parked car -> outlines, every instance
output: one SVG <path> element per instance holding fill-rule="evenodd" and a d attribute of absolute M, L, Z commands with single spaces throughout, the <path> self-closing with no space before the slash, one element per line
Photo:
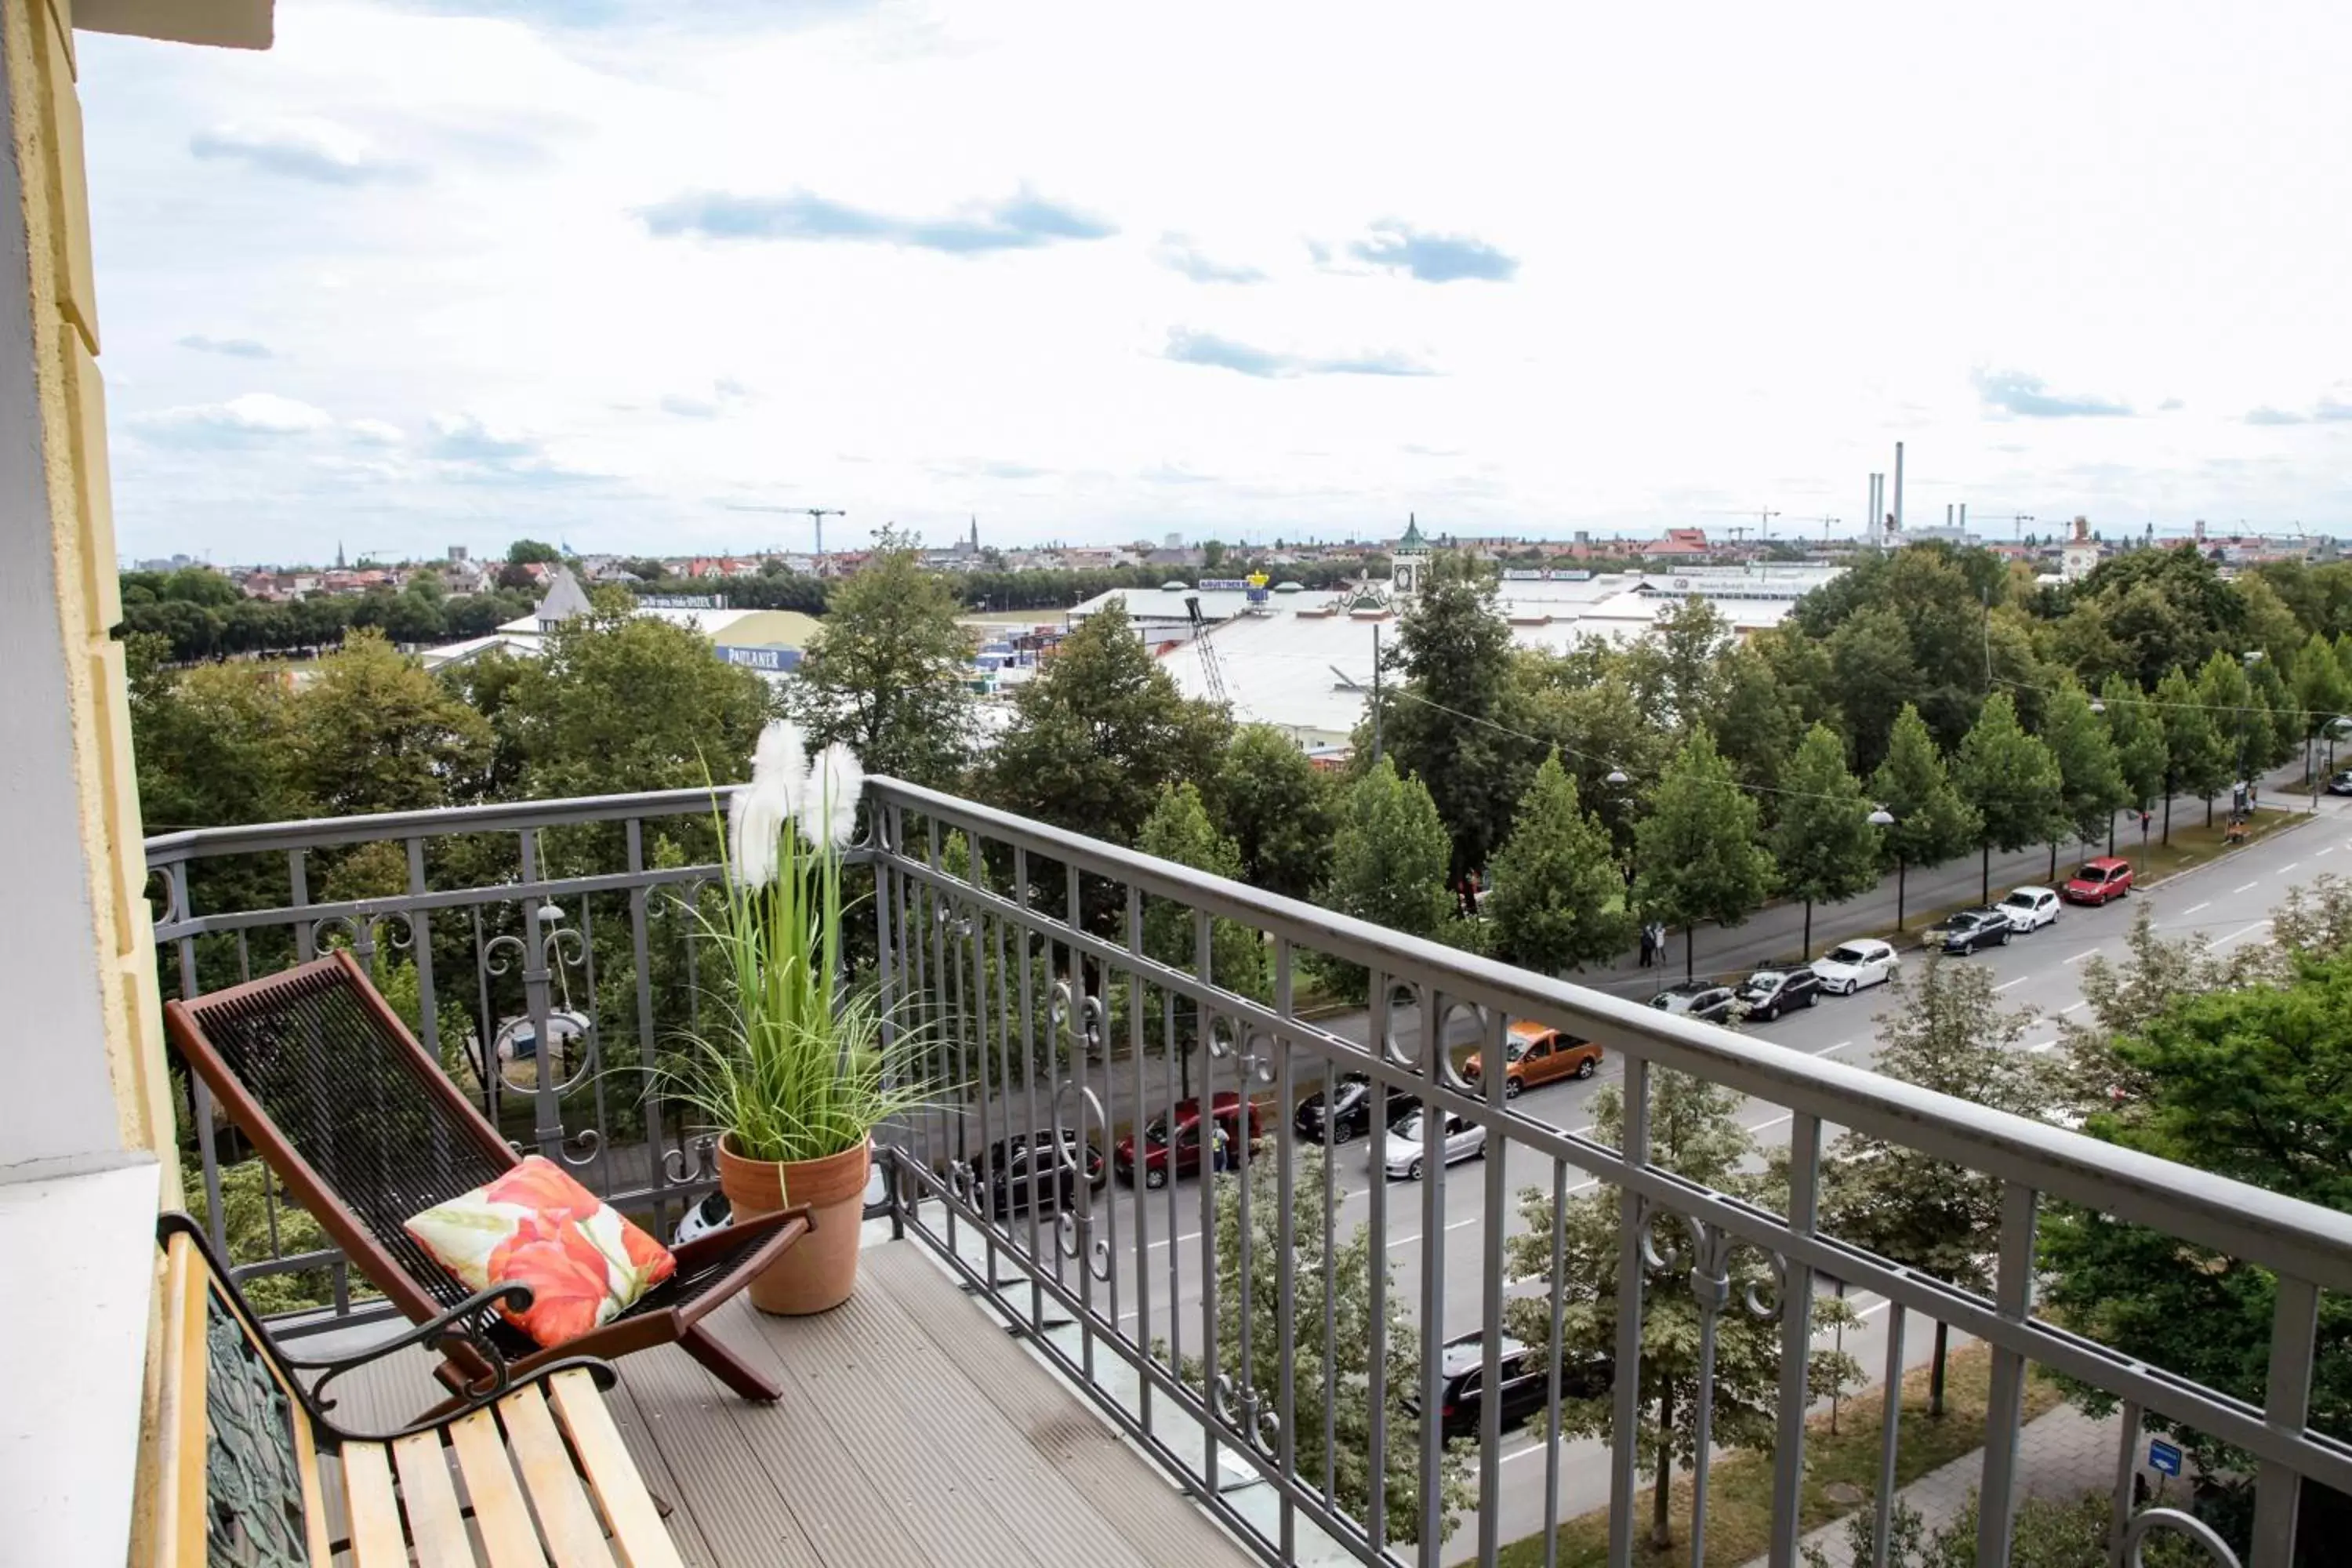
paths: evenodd
<path fill-rule="evenodd" d="M 1840 944 L 1811 966 L 1824 991 L 1837 994 L 1851 995 L 1865 986 L 1885 984 L 1899 973 L 1899 957 L 1891 943 L 1872 938 Z"/>
<path fill-rule="evenodd" d="M 2329 794 L 2341 795 L 2352 795 L 2352 769 L 2335 773 L 2329 780 L 2326 787 Z"/>
<path fill-rule="evenodd" d="M 1705 983 L 1686 982 L 1671 986 L 1649 998 L 1651 1007 L 1713 1023 L 1722 1023 L 1728 1019 L 1738 1002 L 1737 994 L 1731 988 Z"/>
<path fill-rule="evenodd" d="M 2005 946 L 2015 931 L 2006 915 L 1993 908 L 1979 908 L 1958 912 L 1943 922 L 1939 945 L 1947 955 L 1969 955 L 1987 946 Z"/>
<path fill-rule="evenodd" d="M 1371 1116 L 1371 1081 L 1366 1074 L 1350 1072 L 1336 1075 L 1328 1108 L 1320 1089 L 1300 1101 L 1294 1114 L 1294 1127 L 1302 1139 L 1316 1143 L 1340 1143 L 1366 1134 L 1370 1130 Z M 1389 1103 L 1396 1105 L 1396 1096 Z"/>
<path fill-rule="evenodd" d="M 1822 985 L 1811 966 L 1801 965 L 1762 969 L 1751 973 L 1736 991 L 1737 998 L 1750 1018 L 1767 1022 L 1792 1009 L 1815 1005 Z"/>
<path fill-rule="evenodd" d="M 2014 889 L 1996 906 L 2018 932 L 2030 932 L 2055 922 L 2060 911 L 2060 900 L 2055 892 L 2044 887 L 2027 886 Z"/>
<path fill-rule="evenodd" d="M 1442 1350 L 1441 1433 L 1446 1440 L 1478 1437 L 1484 1418 L 1485 1339 L 1482 1332 L 1475 1331 L 1448 1340 Z M 1505 1334 L 1497 1344 L 1501 1428 L 1510 1432 L 1546 1409 L 1549 1394 L 1549 1357 Z M 1607 1392 L 1611 1383 L 1610 1363 L 1605 1357 L 1591 1361 L 1562 1360 L 1560 1391 L 1562 1398 L 1592 1399 Z M 1407 1393 L 1401 1401 L 1409 1412 L 1419 1414 L 1418 1394 Z"/>
<path fill-rule="evenodd" d="M 2116 858 L 2098 858 L 2085 862 L 2063 885 L 2062 891 L 2066 900 L 2084 904 L 2103 905 L 2129 892 L 2133 884 L 2133 868 L 2128 861 Z"/>
<path fill-rule="evenodd" d="M 1507 1100 L 1516 1098 L 1524 1089 L 1566 1079 L 1590 1079 L 1604 1057 L 1601 1046 L 1536 1023 L 1521 1021 L 1511 1025 L 1507 1044 L 1504 1093 Z M 1482 1055 L 1474 1053 L 1463 1065 L 1463 1075 L 1473 1083 L 1480 1082 L 1483 1071 Z"/>
<path fill-rule="evenodd" d="M 1034 1198 L 1043 1212 L 1076 1206 L 1079 1182 L 1091 1189 L 1099 1189 L 1108 1179 L 1108 1167 L 1100 1149 L 1089 1142 L 1082 1145 L 1076 1131 L 1065 1128 L 1057 1139 L 1052 1129 L 1000 1139 L 967 1163 L 993 1216 L 1002 1217 L 1028 1207 Z"/>
<path fill-rule="evenodd" d="M 1142 1182 L 1149 1188 L 1164 1187 L 1171 1173 L 1177 1175 L 1196 1175 L 1202 1166 L 1200 1101 L 1189 1099 L 1175 1107 L 1172 1130 L 1169 1116 L 1157 1117 L 1142 1129 Z M 1236 1092 L 1220 1091 L 1213 1100 L 1213 1114 L 1221 1135 L 1215 1155 L 1220 1157 L 1242 1138 L 1244 1100 Z M 1134 1184 L 1138 1164 L 1136 1134 L 1131 1133 L 1119 1140 L 1114 1150 L 1114 1165 L 1122 1183 Z M 1254 1155 L 1260 1150 L 1263 1133 L 1259 1107 L 1247 1101 L 1248 1152 Z"/>
<path fill-rule="evenodd" d="M 1387 1175 L 1418 1181 L 1424 1175 L 1426 1156 L 1424 1116 L 1433 1113 L 1418 1106 L 1393 1121 L 1387 1131 L 1381 1158 Z M 1452 1112 L 1437 1112 L 1445 1116 L 1442 1147 L 1444 1164 L 1484 1156 L 1487 1129 Z"/>

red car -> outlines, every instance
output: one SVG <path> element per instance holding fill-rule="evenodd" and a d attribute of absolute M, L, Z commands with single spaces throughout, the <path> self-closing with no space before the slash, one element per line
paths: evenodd
<path fill-rule="evenodd" d="M 1144 1185 L 1154 1189 L 1166 1186 L 1172 1167 L 1175 1175 L 1196 1175 L 1202 1165 L 1202 1131 L 1199 1100 L 1187 1100 L 1175 1107 L 1172 1139 L 1169 1117 L 1155 1118 L 1142 1129 Z M 1216 1093 L 1212 1101 L 1216 1128 L 1213 1158 L 1221 1170 L 1241 1132 L 1244 1100 L 1234 1090 Z M 1137 1171 L 1137 1137 L 1132 1133 L 1120 1139 L 1114 1149 L 1114 1166 L 1122 1183 L 1134 1184 Z M 1249 1153 L 1257 1154 L 1263 1133 L 1258 1105 L 1247 1102 Z"/>
<path fill-rule="evenodd" d="M 2082 904 L 2101 905 L 2128 893 L 2133 884 L 2133 868 L 2128 861 L 2115 858 L 2099 858 L 2086 862 L 2062 886 L 2061 894 L 2066 900 Z"/>

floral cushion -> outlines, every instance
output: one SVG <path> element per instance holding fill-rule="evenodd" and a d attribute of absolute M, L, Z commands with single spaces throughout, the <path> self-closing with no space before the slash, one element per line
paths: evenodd
<path fill-rule="evenodd" d="M 611 1321 L 676 1271 L 676 1258 L 666 1247 L 543 1157 L 533 1154 L 488 1184 L 408 1218 L 404 1227 L 425 1250 L 473 1291 L 515 1282 L 532 1288 L 533 1303 L 521 1312 L 500 1308 L 507 1319 L 543 1347 L 562 1344 Z"/>

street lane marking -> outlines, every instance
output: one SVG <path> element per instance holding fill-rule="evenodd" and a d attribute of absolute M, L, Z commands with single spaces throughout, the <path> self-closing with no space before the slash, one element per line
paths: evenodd
<path fill-rule="evenodd" d="M 2100 950 L 2094 948 L 2077 953 L 2063 961 L 2064 963 L 2071 964 L 2084 961 L 2095 955 Z"/>
<path fill-rule="evenodd" d="M 1793 1112 L 1780 1115 L 1760 1123 L 1755 1124 L 1748 1129 L 1751 1132 L 1758 1132 L 1793 1120 Z"/>
<path fill-rule="evenodd" d="M 2070 1015 L 2085 1007 L 2088 1004 L 2083 1001 L 2077 1001 L 2059 1010 L 2061 1016 Z"/>
<path fill-rule="evenodd" d="M 2210 906 L 2210 900 L 2207 900 L 2191 907 L 2183 912 L 2183 919 L 2194 915 Z"/>
<path fill-rule="evenodd" d="M 1831 1046 L 1814 1054 L 1821 1055 L 1829 1055 L 1847 1048 L 1855 1043 L 1853 1039 L 1848 1039 Z"/>
<path fill-rule="evenodd" d="M 1993 990 L 1995 994 L 1999 994 L 2023 983 L 2032 976 L 2021 976 L 1994 986 Z"/>
<path fill-rule="evenodd" d="M 2231 890 L 2233 894 L 2245 892 L 2258 887 L 2260 879 L 2245 883 Z"/>
<path fill-rule="evenodd" d="M 2290 862 L 2278 868 L 2278 874 L 2283 874 L 2295 869 L 2300 864 L 2300 860 L 2294 862 Z"/>
<path fill-rule="evenodd" d="M 2331 845 L 2326 845 L 2315 850 L 2314 854 L 2324 854 L 2332 852 L 2338 846 Z"/>
<path fill-rule="evenodd" d="M 2271 920 L 2265 919 L 2252 923 L 2219 940 L 2214 945 L 2218 947 L 2228 945 L 2239 939 L 2269 926 L 2273 923 Z"/>
<path fill-rule="evenodd" d="M 2027 1048 L 2030 1052 L 2037 1054 L 2046 1052 L 2053 1048 L 2058 1042 L 2053 1038 L 2031 1045 Z"/>

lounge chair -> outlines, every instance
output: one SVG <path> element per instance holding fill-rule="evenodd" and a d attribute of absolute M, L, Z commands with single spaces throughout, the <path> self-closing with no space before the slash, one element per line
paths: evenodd
<path fill-rule="evenodd" d="M 519 1155 L 442 1071 L 346 952 L 340 952 L 273 975 L 164 1007 L 172 1043 L 299 1205 L 313 1215 L 344 1254 L 412 1322 L 424 1322 L 467 1300 L 468 1291 L 404 1230 L 407 1217 L 484 1185 L 519 1163 Z M 677 1273 L 613 1321 L 558 1347 L 543 1348 L 504 1321 L 490 1330 L 517 1376 L 555 1357 L 612 1357 L 674 1342 L 745 1399 L 773 1401 L 781 1391 L 699 1324 L 812 1226 L 807 1208 L 735 1222 L 676 1248 Z M 458 1346 L 440 1369 L 441 1381 L 458 1393 L 482 1373 Z"/>

